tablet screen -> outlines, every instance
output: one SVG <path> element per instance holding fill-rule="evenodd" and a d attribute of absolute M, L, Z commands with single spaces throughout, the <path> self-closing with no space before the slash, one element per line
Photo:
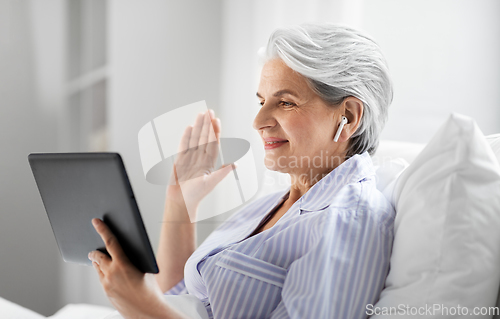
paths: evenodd
<path fill-rule="evenodd" d="M 118 153 L 39 153 L 29 155 L 28 159 L 48 217 L 63 259 L 68 262 L 91 265 L 91 261 L 87 257 L 89 252 L 95 250 L 106 252 L 104 243 L 93 227 L 91 221 L 94 217 L 104 221 L 116 236 L 128 258 L 141 272 L 158 273 L 158 269 L 153 251 L 149 241 L 122 159 Z"/>

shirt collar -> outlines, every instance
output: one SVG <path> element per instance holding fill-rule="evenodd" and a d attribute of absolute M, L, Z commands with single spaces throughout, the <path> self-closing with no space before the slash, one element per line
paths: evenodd
<path fill-rule="evenodd" d="M 312 186 L 294 205 L 298 205 L 298 211 L 285 214 L 282 218 L 288 218 L 302 212 L 318 211 L 327 207 L 332 203 L 333 199 L 332 195 L 346 185 L 352 183 L 358 182 L 369 176 L 374 175 L 374 170 L 371 158 L 367 152 L 360 155 L 355 155 L 344 162 Z M 235 229 L 234 236 L 230 236 L 228 242 L 238 242 L 245 239 L 255 230 L 262 220 L 269 212 L 269 211 L 288 198 L 290 188 L 288 188 L 276 194 L 277 196 L 274 201 L 270 202 L 265 212 L 256 216 L 250 223 L 246 223 L 243 229 L 239 228 Z"/>
<path fill-rule="evenodd" d="M 369 176 L 374 175 L 374 170 L 371 158 L 367 152 L 362 153 L 364 154 L 356 154 L 345 161 L 316 183 L 299 199 L 300 203 L 300 211 L 314 211 L 323 209 L 329 206 L 332 201 L 332 195 L 335 193 L 347 184 L 359 182 Z"/>

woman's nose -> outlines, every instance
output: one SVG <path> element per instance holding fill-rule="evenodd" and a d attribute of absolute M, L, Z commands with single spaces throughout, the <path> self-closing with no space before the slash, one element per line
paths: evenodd
<path fill-rule="evenodd" d="M 256 130 L 261 130 L 267 128 L 273 127 L 276 123 L 276 119 L 275 119 L 269 106 L 266 107 L 266 104 L 264 104 L 259 111 L 255 118 L 253 122 L 253 128 Z"/>

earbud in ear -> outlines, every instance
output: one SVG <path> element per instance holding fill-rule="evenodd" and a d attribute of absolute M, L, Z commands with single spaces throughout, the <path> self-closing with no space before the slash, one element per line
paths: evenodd
<path fill-rule="evenodd" d="M 340 136 L 342 130 L 344 126 L 344 125 L 348 123 L 348 119 L 344 116 L 342 116 L 342 119 L 340 123 L 337 131 L 334 137 L 334 142 L 338 142 L 338 140 Z"/>

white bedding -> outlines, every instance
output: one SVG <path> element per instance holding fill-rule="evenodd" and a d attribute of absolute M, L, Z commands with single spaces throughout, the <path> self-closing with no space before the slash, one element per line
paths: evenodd
<path fill-rule="evenodd" d="M 0 298 L 0 319 L 48 319 L 46 318 L 55 319 L 94 319 L 103 318 L 116 311 L 112 308 L 93 305 L 77 304 L 69 304 L 50 317 L 46 317 L 3 298 Z"/>
<path fill-rule="evenodd" d="M 115 310 L 111 308 L 93 305 L 83 304 L 70 304 L 62 308 L 55 314 L 49 317 L 46 317 L 14 303 L 0 297 L 0 319 L 48 319 L 46 318 L 55 319 L 94 319 L 103 318 L 115 312 Z"/>
<path fill-rule="evenodd" d="M 2 298 L 0 298 L 0 319 L 35 319 L 46 318 L 30 310 L 22 307 L 16 304 Z"/>
<path fill-rule="evenodd" d="M 62 308 L 57 313 L 47 318 L 54 319 L 90 319 L 107 318 L 107 316 L 116 312 L 113 308 L 106 307 L 87 304 L 69 304 Z"/>
<path fill-rule="evenodd" d="M 64 307 L 52 316 L 46 317 L 0 297 L 0 319 L 84 319 L 121 319 L 123 318 L 117 311 L 112 308 L 86 304 L 70 304 Z M 199 319 L 208 319 L 208 315 L 203 304 L 194 295 L 169 295 L 164 297 L 172 308 L 184 314 L 186 318 Z"/>

